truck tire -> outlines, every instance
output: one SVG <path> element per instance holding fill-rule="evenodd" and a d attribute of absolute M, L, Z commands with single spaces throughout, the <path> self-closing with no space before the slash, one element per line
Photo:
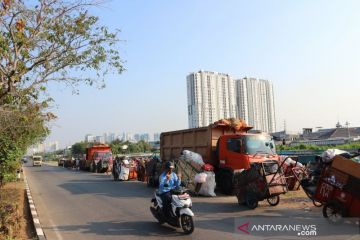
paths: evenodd
<path fill-rule="evenodd" d="M 250 209 L 254 209 L 258 207 L 258 201 L 257 197 L 255 193 L 251 191 L 248 191 L 245 196 L 245 200 L 246 206 L 250 208 Z"/>
<path fill-rule="evenodd" d="M 220 181 L 221 185 L 221 189 L 224 194 L 228 195 L 232 195 L 233 193 L 233 178 L 232 174 L 227 172 L 228 173 L 221 174 Z"/>

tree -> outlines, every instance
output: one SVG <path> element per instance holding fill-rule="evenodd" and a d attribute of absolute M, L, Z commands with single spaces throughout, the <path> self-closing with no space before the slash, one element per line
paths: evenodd
<path fill-rule="evenodd" d="M 73 144 L 71 148 L 71 151 L 74 156 L 77 156 L 81 155 L 86 154 L 86 149 L 88 146 L 89 145 L 85 142 L 80 142 Z"/>
<path fill-rule="evenodd" d="M 46 91 L 46 83 L 53 81 L 62 82 L 75 87 L 79 83 L 91 84 L 98 82 L 102 88 L 105 76 L 110 73 L 121 73 L 124 69 L 118 51 L 115 47 L 118 41 L 117 36 L 118 31 L 110 32 L 107 27 L 98 25 L 98 18 L 89 14 L 88 10 L 89 6 L 93 6 L 97 4 L 86 0 L 39 0 L 33 5 L 27 1 L 15 0 L 0 0 L 0 49 L 0 105 L 14 101 L 21 102 L 23 98 L 38 100 L 40 94 Z M 73 73 L 78 71 L 88 71 L 89 75 Z"/>
<path fill-rule="evenodd" d="M 98 17 L 90 15 L 87 8 L 98 4 L 89 0 L 35 0 L 31 1 L 15 0 L 0 0 L 0 186 L 6 174 L 13 174 L 18 166 L 21 157 L 29 146 L 43 140 L 48 133 L 47 123 L 56 117 L 49 111 L 49 105 L 52 100 L 46 89 L 46 85 L 52 82 L 59 82 L 71 86 L 75 91 L 77 85 L 83 83 L 91 85 L 97 83 L 99 87 L 103 87 L 105 77 L 112 73 L 120 73 L 124 70 L 119 52 L 116 48 L 118 30 L 111 33 L 107 27 L 99 25 Z"/>
<path fill-rule="evenodd" d="M 45 122 L 49 120 L 48 116 L 41 113 L 41 110 L 38 105 L 27 105 L 25 108 L 19 109 L 7 107 L 8 108 L 0 108 L 0 188 L 7 176 L 14 174 L 19 165 L 20 158 L 25 154 L 28 147 L 33 144 L 44 139 L 49 132 L 48 128 L 45 126 Z"/>

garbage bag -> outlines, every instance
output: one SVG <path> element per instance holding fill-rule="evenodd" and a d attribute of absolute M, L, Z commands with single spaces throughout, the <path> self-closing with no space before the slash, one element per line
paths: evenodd
<path fill-rule="evenodd" d="M 202 166 L 203 164 L 204 166 L 204 163 L 201 155 L 197 153 L 187 150 L 184 150 L 183 153 L 185 160 L 189 162 L 192 161 Z"/>
<path fill-rule="evenodd" d="M 206 182 L 207 174 L 205 173 L 199 173 L 195 175 L 195 177 L 194 181 L 197 183 L 204 183 Z"/>
<path fill-rule="evenodd" d="M 336 149 L 329 149 L 325 151 L 324 151 L 321 156 L 322 157 L 322 161 L 326 163 L 327 163 L 331 162 L 333 158 L 337 155 L 339 155 L 347 153 L 347 152 L 342 150 Z"/>
<path fill-rule="evenodd" d="M 216 184 L 215 179 L 215 173 L 213 172 L 207 171 L 203 173 L 207 174 L 206 175 L 206 181 L 203 183 L 202 184 L 199 193 L 200 195 L 207 196 L 215 197 L 216 195 L 214 191 L 215 191 Z"/>
<path fill-rule="evenodd" d="M 284 165 L 288 166 L 287 167 L 289 166 L 296 167 L 294 166 L 299 167 L 304 167 L 302 166 L 304 165 L 299 162 L 297 162 L 291 158 L 286 158 L 289 156 L 280 156 L 280 165 L 285 161 Z"/>
<path fill-rule="evenodd" d="M 119 179 L 122 180 L 127 181 L 129 178 L 129 169 L 130 171 L 129 167 L 126 167 L 122 165 L 121 167 L 120 176 L 119 174 Z"/>

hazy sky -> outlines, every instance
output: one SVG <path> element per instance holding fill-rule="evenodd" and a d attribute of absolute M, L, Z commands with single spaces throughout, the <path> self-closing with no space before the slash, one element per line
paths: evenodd
<path fill-rule="evenodd" d="M 287 129 L 297 131 L 304 127 L 334 127 L 338 119 L 342 123 L 349 121 L 352 126 L 360 126 L 360 33 L 360 1 L 325 1 L 284 1 L 267 0 L 261 1 L 219 0 L 112 0 L 102 7 L 91 10 L 101 18 L 101 23 L 113 28 L 121 29 L 120 39 L 124 40 L 120 46 L 127 71 L 121 75 L 108 77 L 106 89 L 102 90 L 86 86 L 80 87 L 80 95 L 72 95 L 71 89 L 58 85 L 52 85 L 50 93 L 56 101 L 55 111 L 59 119 L 52 123 L 52 133 L 47 140 L 58 140 L 62 146 L 84 139 L 84 134 L 91 133 L 97 135 L 107 132 L 159 132 L 187 128 L 187 106 L 186 75 L 199 69 L 228 73 L 235 77 L 251 76 L 270 80 L 274 84 L 277 130 L 281 130 L 286 119 Z"/>

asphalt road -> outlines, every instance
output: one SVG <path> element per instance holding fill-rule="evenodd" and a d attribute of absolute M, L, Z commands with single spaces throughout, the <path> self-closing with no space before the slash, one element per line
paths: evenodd
<path fill-rule="evenodd" d="M 44 165 L 40 167 L 33 167 L 28 164 L 24 168 L 36 207 L 47 239 L 52 240 L 72 239 L 70 240 L 114 239 L 167 239 L 264 239 L 248 235 L 236 233 L 235 226 L 241 220 L 252 216 L 260 218 L 270 223 L 276 217 L 298 219 L 305 222 L 308 217 L 321 215 L 318 209 L 306 213 L 303 209 L 289 209 L 281 207 L 281 203 L 276 207 L 271 207 L 263 203 L 255 210 L 250 210 L 243 206 L 238 205 L 235 197 L 227 197 L 205 198 L 201 197 L 193 198 L 193 210 L 195 214 L 195 232 L 189 236 L 183 235 L 180 229 L 176 229 L 166 225 L 159 225 L 149 211 L 150 202 L 154 189 L 149 188 L 143 183 L 134 181 L 126 182 L 114 182 L 110 176 L 66 169 L 55 166 Z M 338 234 L 328 233 L 323 239 L 348 239 Z M 276 239 L 290 239 L 286 238 L 276 237 Z"/>

